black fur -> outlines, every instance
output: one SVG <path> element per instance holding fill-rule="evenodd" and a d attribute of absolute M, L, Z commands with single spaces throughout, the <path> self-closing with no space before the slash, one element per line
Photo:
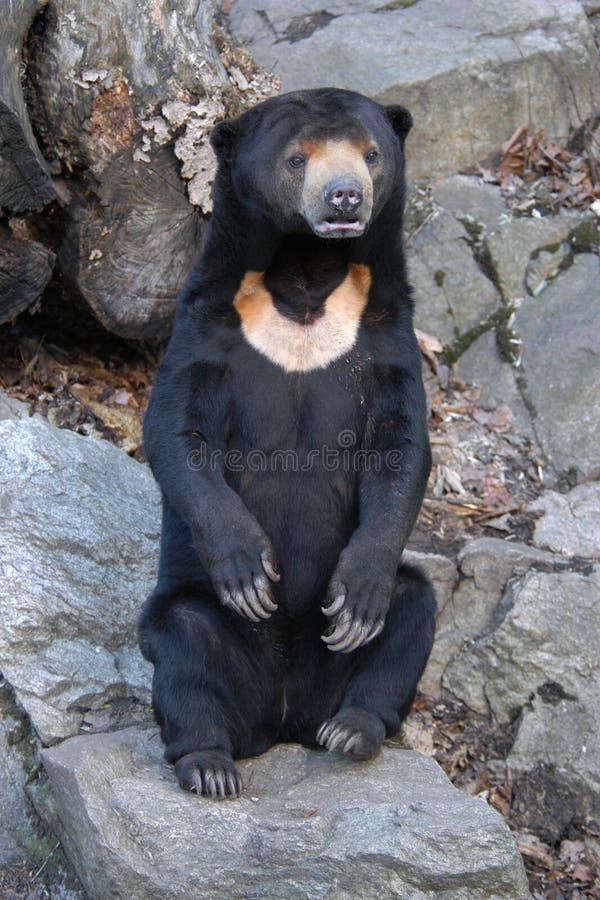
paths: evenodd
<path fill-rule="evenodd" d="M 402 551 L 418 512 L 430 468 L 425 403 L 401 238 L 404 199 L 403 142 L 412 120 L 399 106 L 387 110 L 354 93 L 330 89 L 283 95 L 215 128 L 212 141 L 220 162 L 214 190 L 214 211 L 206 247 L 180 301 L 173 337 L 156 379 L 145 422 L 145 450 L 163 494 L 163 532 L 158 583 L 140 618 L 140 643 L 145 656 L 154 663 L 153 699 L 167 751 L 181 785 L 214 796 L 236 796 L 242 788 L 231 759 L 260 753 L 279 740 L 318 744 L 362 758 L 375 756 L 385 735 L 395 732 L 409 707 L 431 648 L 435 605 L 430 585 L 421 573 L 400 563 Z M 247 271 L 263 271 L 276 308 L 296 322 L 312 322 L 321 315 L 323 300 L 344 280 L 350 262 L 368 266 L 373 280 L 354 348 L 325 367 L 306 372 L 285 372 L 246 343 L 232 301 Z M 318 141 L 329 136 L 372 137 L 380 148 L 372 218 L 364 236 L 338 240 L 317 237 L 299 212 L 293 178 L 286 168 L 285 149 L 298 132 Z M 370 636 L 385 621 L 383 631 L 348 654 L 330 649 L 320 637 L 334 626 L 359 621 Z M 311 451 L 325 447 L 338 451 L 333 463 L 311 459 Z M 343 594 L 346 598 L 336 616 L 321 612 Z M 364 464 L 364 451 L 374 452 L 382 465 Z M 259 450 L 267 466 L 250 465 L 252 452 Z M 243 605 L 262 612 L 246 618 Z"/>

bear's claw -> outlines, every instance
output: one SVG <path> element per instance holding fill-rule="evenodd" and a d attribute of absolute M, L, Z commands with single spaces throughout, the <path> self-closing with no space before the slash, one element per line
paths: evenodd
<path fill-rule="evenodd" d="M 338 614 L 334 624 L 333 631 L 329 634 L 322 635 L 322 639 L 331 651 L 348 653 L 368 643 L 380 634 L 384 626 L 384 620 L 380 619 L 374 622 L 365 622 L 359 618 L 354 618 L 349 610 L 342 609 Z M 331 607 L 321 610 L 328 616 L 335 615 L 331 608 L 337 606 L 337 599 Z"/>
<path fill-rule="evenodd" d="M 241 776 L 235 768 L 232 761 L 223 754 L 212 751 L 196 751 L 181 758 L 175 764 L 175 770 L 180 786 L 185 789 L 213 799 L 239 798 L 243 790 L 243 782 Z"/>
<path fill-rule="evenodd" d="M 367 711 L 356 708 L 347 708 L 339 712 L 333 717 L 322 724 L 316 735 L 316 742 L 330 751 L 338 751 L 361 760 L 373 759 L 379 752 L 385 733 L 385 729 L 380 719 Z"/>

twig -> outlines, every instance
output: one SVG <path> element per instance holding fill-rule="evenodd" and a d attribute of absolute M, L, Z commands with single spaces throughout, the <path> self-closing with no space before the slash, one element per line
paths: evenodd
<path fill-rule="evenodd" d="M 60 846 L 60 842 L 57 842 L 50 852 L 48 854 L 46 858 L 35 874 L 33 876 L 30 881 L 30 884 L 33 884 L 37 879 L 47 865 L 50 859 L 54 853 Z"/>

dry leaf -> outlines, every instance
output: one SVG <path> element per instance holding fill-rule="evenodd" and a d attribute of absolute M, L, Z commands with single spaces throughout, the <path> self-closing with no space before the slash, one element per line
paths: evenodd
<path fill-rule="evenodd" d="M 504 430 L 509 426 L 513 419 L 513 412 L 511 408 L 507 406 L 499 406 L 492 411 L 487 423 L 488 427 L 499 430 Z"/>
<path fill-rule="evenodd" d="M 522 855 L 527 857 L 537 864 L 548 870 L 554 869 L 555 861 L 551 855 L 548 848 L 538 838 L 533 835 L 521 835 L 517 842 L 518 848 Z"/>
<path fill-rule="evenodd" d="M 572 874 L 573 879 L 583 884 L 591 883 L 594 879 L 594 875 L 591 869 L 587 866 L 579 862 L 574 868 Z"/>

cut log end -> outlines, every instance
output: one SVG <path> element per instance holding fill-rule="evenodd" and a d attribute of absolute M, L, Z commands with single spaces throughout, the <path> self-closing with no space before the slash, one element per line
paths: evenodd
<path fill-rule="evenodd" d="M 113 161 L 105 172 L 98 203 L 87 207 L 82 217 L 76 243 L 80 254 L 69 274 L 77 282 L 84 300 L 107 329 L 125 338 L 142 339 L 164 338 L 171 332 L 177 296 L 200 248 L 204 219 L 188 202 L 185 187 L 179 175 L 176 161 L 168 148 L 155 153 L 150 163 L 132 163 L 127 152 Z"/>
<path fill-rule="evenodd" d="M 55 254 L 37 242 L 16 240 L 6 229 L 0 229 L 0 324 L 3 324 L 30 307 L 42 294 L 51 277 L 55 260 Z"/>

